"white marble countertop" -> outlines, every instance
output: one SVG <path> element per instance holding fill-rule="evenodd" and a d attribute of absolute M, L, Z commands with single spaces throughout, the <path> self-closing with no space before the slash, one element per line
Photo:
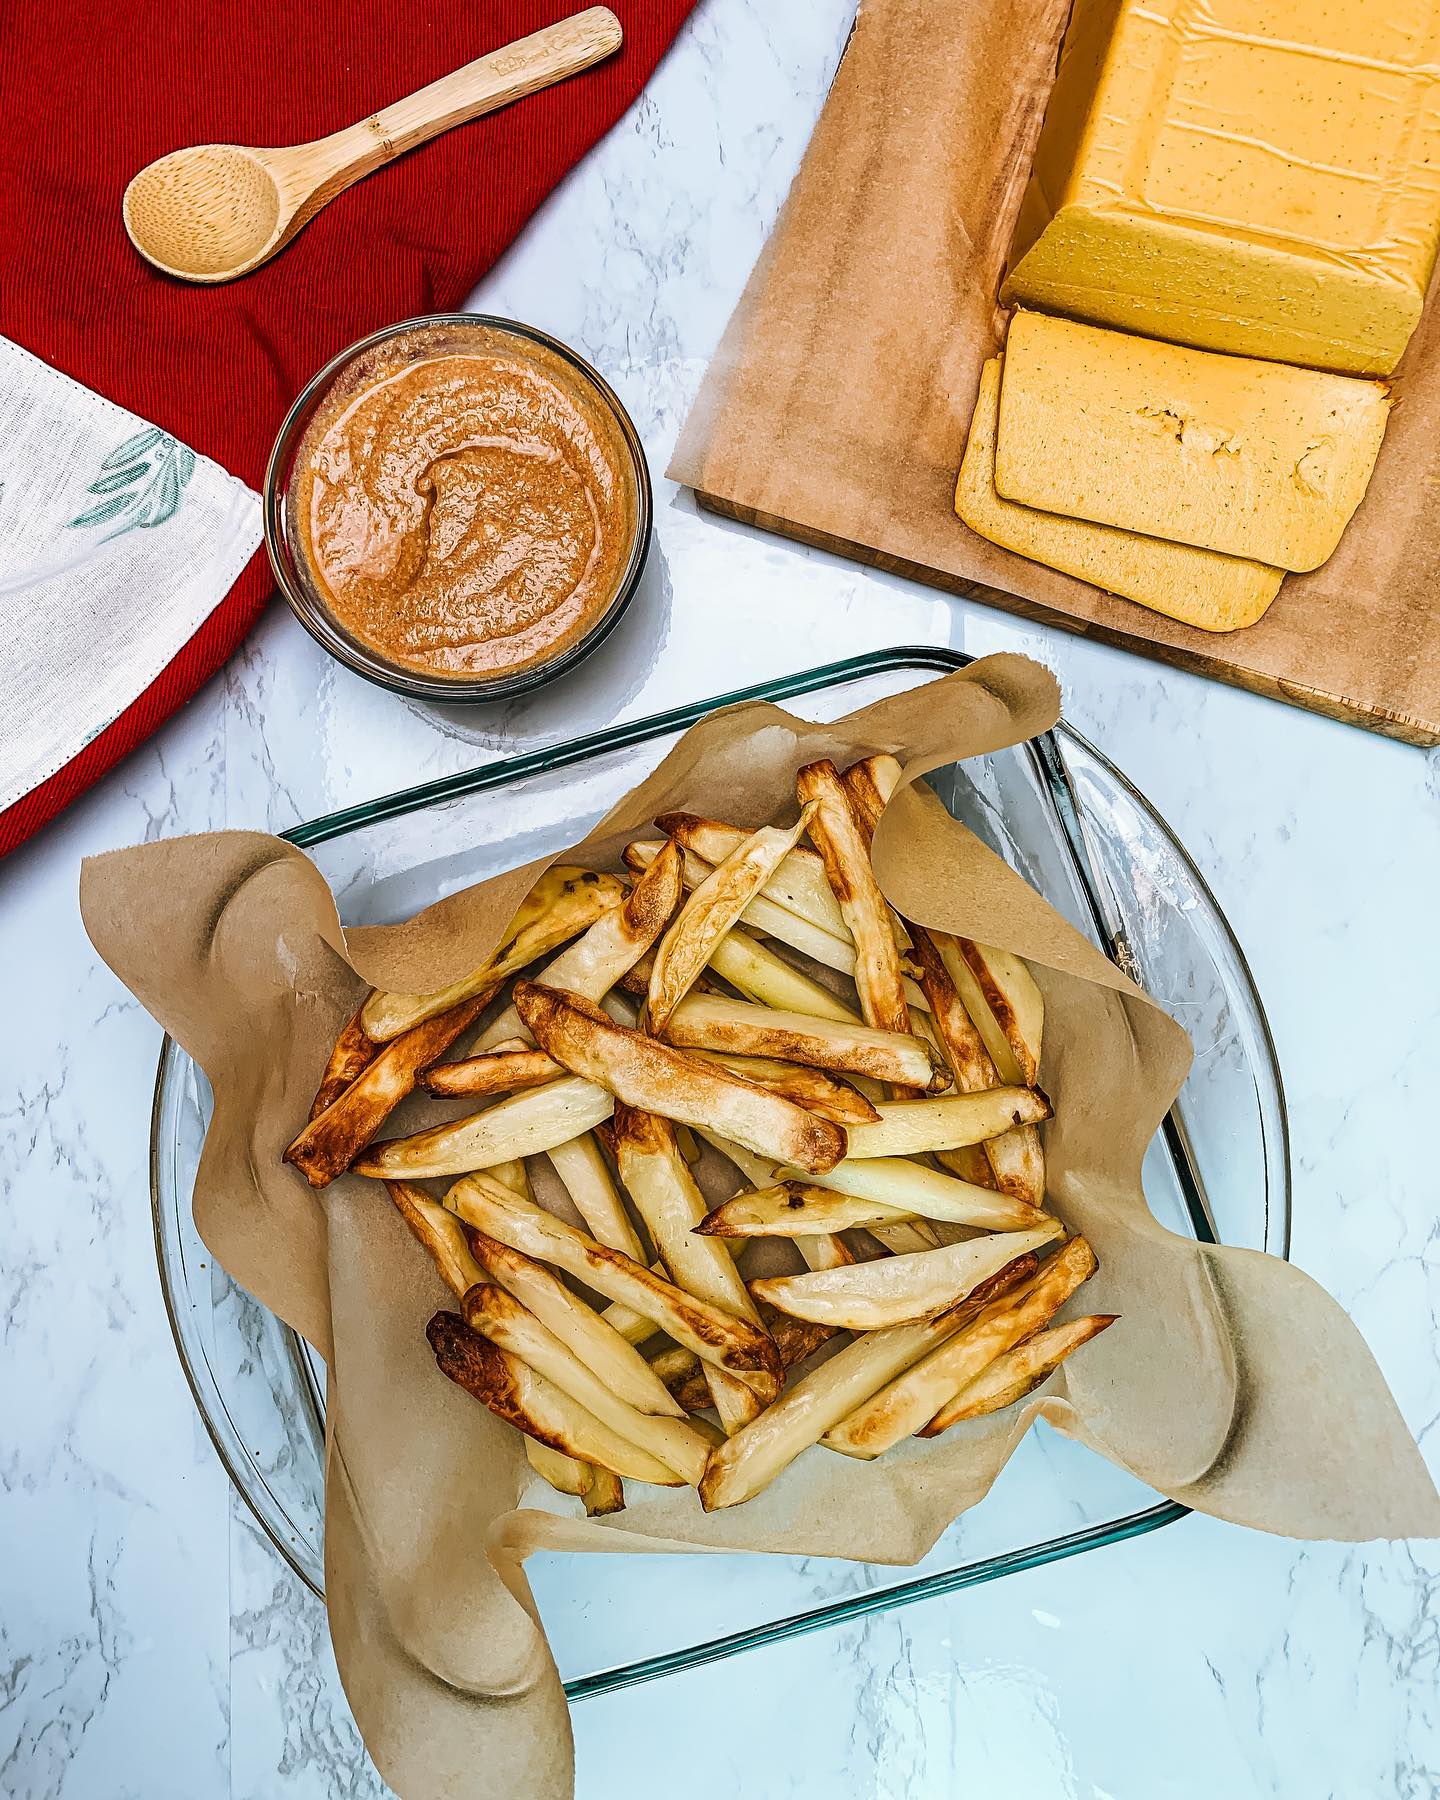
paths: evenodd
<path fill-rule="evenodd" d="M 1268 1008 L 1288 1088 L 1295 1160 L 1294 1256 L 1353 1312 L 1427 1451 L 1440 1449 L 1440 1238 L 1426 1096 L 1440 1083 L 1434 909 L 1440 886 L 1440 760 L 712 520 L 660 482 L 657 549 L 641 600 L 594 661 L 553 691 L 480 717 L 413 707 L 338 672 L 278 606 L 221 678 L 69 814 L 0 868 L 0 945 L 12 1026 L 0 1036 L 0 1331 L 0 1792 L 24 1800 L 261 1800 L 380 1793 L 334 1678 L 322 1611 L 279 1562 L 226 1484 L 178 1367 L 158 1289 L 148 1203 L 147 1132 L 158 1031 L 90 953 L 75 907 L 79 858 L 139 839 L 223 825 L 276 827 L 528 746 L 866 649 L 910 642 L 1027 650 L 1058 670 L 1069 718 L 1139 784 L 1189 847 L 1237 930 Z M 579 1794 L 589 1800 L 681 1787 L 692 1800 L 759 1795 L 1231 1800 L 1414 1800 L 1440 1792 L 1440 1548 L 1294 1544 L 1192 1518 L 1142 1539 L 575 1707 Z M 639 421 L 657 471 L 797 163 L 848 29 L 852 0 L 705 0 L 641 102 L 546 208 L 474 300 L 570 339 L 608 374 Z"/>

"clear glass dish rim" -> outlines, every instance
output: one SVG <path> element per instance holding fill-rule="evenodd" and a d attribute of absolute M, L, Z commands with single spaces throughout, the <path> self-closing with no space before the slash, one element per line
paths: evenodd
<path fill-rule="evenodd" d="M 653 489 L 645 448 L 629 412 L 601 373 L 572 347 L 535 326 L 493 314 L 445 313 L 410 318 L 378 329 L 338 352 L 302 388 L 285 416 L 270 452 L 262 488 L 262 520 L 268 560 L 278 588 L 297 620 L 324 650 L 352 672 L 388 690 L 414 698 L 464 705 L 498 702 L 535 689 L 567 672 L 604 643 L 633 600 L 645 570 L 653 538 Z M 349 633 L 299 578 L 284 517 L 291 461 L 315 408 L 339 373 L 358 356 L 407 331 L 436 326 L 485 327 L 540 344 L 570 366 L 595 390 L 615 418 L 634 466 L 637 500 L 634 538 L 624 571 L 607 608 L 584 635 L 558 655 L 540 664 L 486 680 L 433 677 L 388 661 Z"/>
<path fill-rule="evenodd" d="M 553 771 L 685 729 L 715 710 L 754 701 L 778 702 L 879 674 L 921 668 L 944 674 L 968 666 L 976 659 L 950 647 L 917 645 L 870 652 L 678 707 L 337 810 L 276 835 L 302 849 L 433 804 Z M 1138 1512 L 890 1587 L 863 1591 L 808 1611 L 564 1682 L 568 1701 L 588 1698 L 924 1599 L 937 1597 L 1151 1532 L 1186 1517 L 1191 1508 L 1161 1499 Z M 1289 1259 L 1291 1239 L 1291 1166 L 1286 1099 L 1272 1034 L 1248 961 L 1207 882 L 1170 826 L 1134 784 L 1080 733 L 1062 721 L 1029 745 L 1040 767 L 1098 932 L 1118 962 L 1082 831 L 1079 809 L 1057 740 L 1068 737 L 1101 765 L 1123 793 L 1159 823 L 1188 878 L 1209 906 L 1253 1001 L 1256 1030 L 1274 1092 L 1279 1126 L 1274 1192 L 1267 1191 L 1267 1216 L 1279 1214 L 1277 1255 Z M 256 1509 L 204 1398 L 188 1355 L 165 1270 L 160 1131 L 166 1065 L 179 1048 L 165 1035 L 158 1060 L 150 1133 L 150 1177 L 152 1218 L 161 1291 L 179 1360 L 202 1421 L 228 1478 L 288 1567 L 320 1600 L 324 1598 L 270 1524 Z M 318 1424 L 323 1424 L 314 1383 L 299 1342 L 290 1334 L 299 1380 Z M 1204 1201 L 1187 1191 L 1185 1200 L 1199 1241 L 1217 1242 Z"/>

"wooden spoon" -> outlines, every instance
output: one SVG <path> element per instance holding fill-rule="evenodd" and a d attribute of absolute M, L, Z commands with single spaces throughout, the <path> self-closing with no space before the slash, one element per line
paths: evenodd
<path fill-rule="evenodd" d="M 125 190 L 123 209 L 126 231 L 139 253 L 164 273 L 194 282 L 223 282 L 249 272 L 274 254 L 334 197 L 357 180 L 435 136 L 583 70 L 613 53 L 623 41 L 621 23 L 607 7 L 588 9 L 492 52 L 354 125 L 319 140 L 285 148 L 255 148 L 225 144 L 196 145 L 162 157 L 139 172 Z"/>

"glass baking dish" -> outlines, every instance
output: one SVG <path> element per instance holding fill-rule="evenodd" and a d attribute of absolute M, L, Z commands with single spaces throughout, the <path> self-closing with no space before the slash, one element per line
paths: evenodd
<path fill-rule="evenodd" d="M 1290 1168 L 1282 1088 L 1268 1027 L 1242 953 L 1193 863 L 1143 797 L 1085 740 L 1064 726 L 1034 743 L 937 771 L 927 778 L 949 807 L 1189 1029 L 1197 1058 L 1180 1100 L 1150 1148 L 1143 1171 L 1148 1202 L 1165 1225 L 1199 1238 L 1288 1254 Z M 765 1555 L 539 1555 L 527 1567 L 568 1694 L 576 1699 L 1115 1542 L 1177 1520 L 1185 1510 L 1041 1423 L 1030 1432 L 987 1499 L 956 1522 L 913 1569 Z M 873 653 L 480 768 L 305 824 L 285 835 L 310 854 L 330 882 L 346 925 L 395 922 L 471 882 L 572 843 L 658 762 L 680 732 L 717 706 L 766 698 L 814 719 L 832 718 L 967 663 L 955 650 L 917 647 Z M 152 1130 L 152 1191 L 159 1270 L 179 1354 L 206 1426 L 228 1473 L 283 1557 L 317 1594 L 322 1590 L 324 1368 L 313 1352 L 214 1264 L 194 1230 L 190 1199 L 211 1101 L 204 1075 L 167 1039 L 158 1071 Z M 526 1503 L 570 1506 L 536 1484 Z"/>

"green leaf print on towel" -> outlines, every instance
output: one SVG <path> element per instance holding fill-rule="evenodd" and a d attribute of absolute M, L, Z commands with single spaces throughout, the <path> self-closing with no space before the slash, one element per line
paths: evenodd
<path fill-rule="evenodd" d="M 108 455 L 87 492 L 98 500 L 69 521 L 69 528 L 95 527 L 115 521 L 114 528 L 104 535 L 107 540 L 135 530 L 160 526 L 178 511 L 195 466 L 195 453 L 158 428 L 148 427 L 127 439 Z"/>

